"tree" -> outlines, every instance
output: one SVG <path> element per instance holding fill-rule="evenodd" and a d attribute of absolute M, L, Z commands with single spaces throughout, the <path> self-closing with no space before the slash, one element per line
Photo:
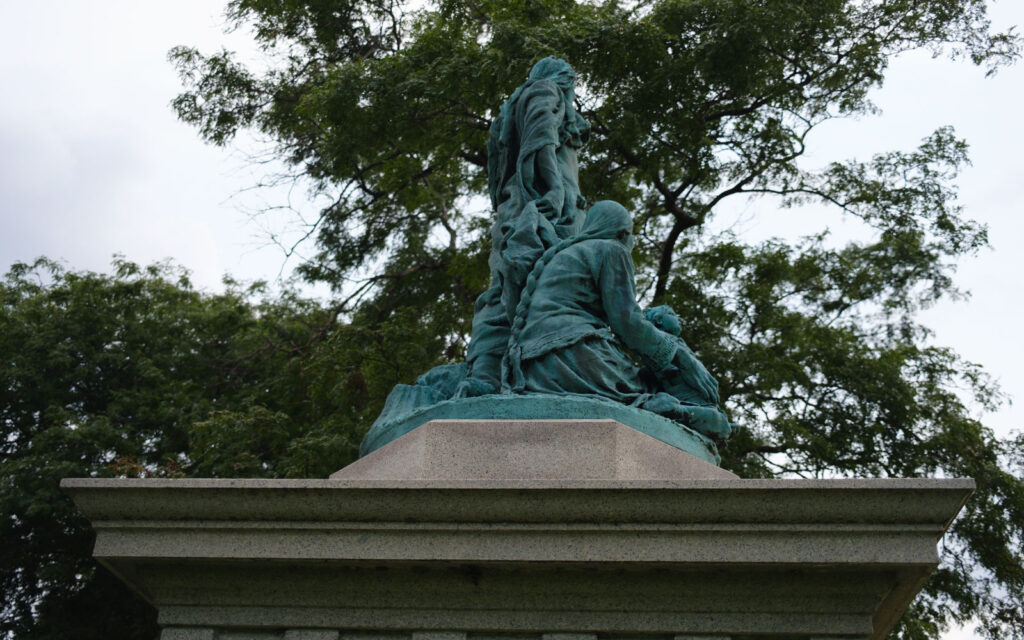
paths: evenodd
<path fill-rule="evenodd" d="M 968 403 L 991 409 L 1003 398 L 984 372 L 943 348 L 922 346 L 928 331 L 915 320 L 915 312 L 956 291 L 951 276 L 955 260 L 986 245 L 985 229 L 962 216 L 955 194 L 956 171 L 967 162 L 966 145 L 949 129 L 939 129 L 918 147 L 809 171 L 801 162 L 807 134 L 827 119 L 870 113 L 868 90 L 881 84 L 888 61 L 903 51 L 926 48 L 994 69 L 1017 58 L 1021 43 L 1013 33 L 992 33 L 983 0 L 656 0 L 628 2 L 441 0 L 422 8 L 395 0 L 230 0 L 229 17 L 251 31 L 274 63 L 266 72 L 253 73 L 226 51 L 207 56 L 183 46 L 170 53 L 187 87 L 173 106 L 209 142 L 225 145 L 242 129 L 258 131 L 314 190 L 335 196 L 313 227 L 320 253 L 300 268 L 307 279 L 330 283 L 344 300 L 336 308 L 351 327 L 401 322 L 406 341 L 383 351 L 396 364 L 408 344 L 420 344 L 440 362 L 459 359 L 465 346 L 474 297 L 484 288 L 488 212 L 473 199 L 485 192 L 485 143 L 490 117 L 538 58 L 554 54 L 571 61 L 582 79 L 578 109 L 594 126 L 594 139 L 582 155 L 581 186 L 588 198 L 621 200 L 636 216 L 638 276 L 645 301 L 672 304 L 686 321 L 685 338 L 720 379 L 722 399 L 744 430 L 727 445 L 724 464 L 745 476 L 973 476 L 980 488 L 949 533 L 940 569 L 894 634 L 901 638 L 935 638 L 949 623 L 978 617 L 988 638 L 1024 638 L 1024 485 L 1020 482 L 1023 440 L 1002 441 L 969 414 Z M 797 242 L 744 243 L 737 238 L 700 232 L 725 200 L 754 195 L 788 208 L 813 202 L 851 215 L 872 232 L 872 240 L 830 249 L 826 233 Z"/>
<path fill-rule="evenodd" d="M 73 272 L 44 259 L 32 264 L 15 264 L 0 282 L 0 566 L 0 638 L 152 638 L 157 635 L 155 612 L 91 559 L 93 533 L 58 485 L 62 477 L 176 477 L 181 476 L 324 477 L 354 459 L 364 426 L 381 408 L 366 399 L 383 395 L 396 383 L 395 373 L 375 360 L 374 349 L 387 338 L 388 326 L 356 335 L 336 322 L 332 311 L 287 292 L 275 299 L 266 298 L 259 284 L 246 289 L 230 282 L 225 294 L 211 295 L 195 291 L 183 271 L 166 264 L 143 268 L 122 260 L 114 261 L 114 275 Z"/>

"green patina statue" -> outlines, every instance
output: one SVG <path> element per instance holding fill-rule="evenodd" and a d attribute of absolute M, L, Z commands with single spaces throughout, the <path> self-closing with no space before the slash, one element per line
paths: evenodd
<path fill-rule="evenodd" d="M 631 254 L 633 221 L 621 204 L 603 200 L 584 212 L 585 202 L 578 185 L 577 151 L 587 139 L 590 127 L 574 110 L 575 73 L 567 63 L 551 56 L 535 64 L 527 80 L 501 108 L 490 129 L 488 168 L 489 190 L 496 217 L 492 230 L 491 285 L 477 300 L 466 363 L 438 367 L 420 377 L 415 385 L 397 385 L 360 448 L 364 455 L 429 420 L 441 418 L 510 418 L 613 417 L 632 427 L 709 460 L 718 461 L 713 440 L 728 437 L 731 425 L 719 407 L 718 384 L 680 337 L 681 321 L 671 308 L 662 306 L 642 312 L 637 303 Z"/>
<path fill-rule="evenodd" d="M 469 379 L 460 394 L 472 396 L 501 389 L 500 364 L 507 349 L 511 323 L 526 276 L 539 256 L 548 248 L 580 231 L 585 203 L 578 185 L 577 151 L 589 138 L 589 125 L 575 112 L 574 101 L 575 74 L 567 62 L 549 56 L 534 66 L 526 83 L 517 89 L 502 107 L 491 126 L 488 144 L 488 186 L 496 218 L 492 231 L 492 249 L 489 262 L 492 276 L 491 286 L 478 298 L 475 309 L 472 338 L 468 350 Z"/>

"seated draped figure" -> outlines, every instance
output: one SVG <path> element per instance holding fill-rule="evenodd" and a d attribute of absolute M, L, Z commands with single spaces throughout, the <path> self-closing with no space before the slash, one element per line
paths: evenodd
<path fill-rule="evenodd" d="M 502 366 L 503 392 L 585 395 L 599 396 L 675 418 L 710 437 L 728 436 L 731 425 L 718 408 L 717 383 L 679 336 L 679 318 L 669 309 L 652 313 L 671 330 L 662 330 L 646 317 L 637 304 L 631 250 L 633 245 L 632 220 L 627 210 L 615 201 L 598 202 L 588 211 L 581 233 L 548 249 L 537 262 L 528 277 L 514 319 L 508 352 Z M 644 376 L 634 360 L 635 356 L 644 363 Z"/>

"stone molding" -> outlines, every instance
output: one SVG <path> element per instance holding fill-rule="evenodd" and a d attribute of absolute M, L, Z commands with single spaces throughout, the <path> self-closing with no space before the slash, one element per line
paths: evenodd
<path fill-rule="evenodd" d="M 937 564 L 936 543 L 973 488 L 972 480 L 489 480 L 485 481 L 68 479 L 61 484 L 97 529 L 95 556 L 157 606 L 165 638 L 347 638 L 353 634 L 398 640 L 424 633 L 492 634 L 500 630 L 541 640 L 541 634 L 572 633 L 641 636 L 715 637 L 882 638 Z"/>

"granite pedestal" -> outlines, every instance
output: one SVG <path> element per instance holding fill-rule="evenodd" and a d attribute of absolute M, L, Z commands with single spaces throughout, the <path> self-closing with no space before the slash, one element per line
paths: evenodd
<path fill-rule="evenodd" d="M 157 607 L 164 640 L 241 638 L 399 640 L 533 639 L 537 640 L 746 638 L 883 638 L 937 564 L 936 543 L 973 488 L 972 480 L 743 480 L 670 446 L 610 421 L 445 422 L 426 425 L 325 480 L 164 480 L 68 479 L 62 484 L 97 530 L 95 556 Z"/>

